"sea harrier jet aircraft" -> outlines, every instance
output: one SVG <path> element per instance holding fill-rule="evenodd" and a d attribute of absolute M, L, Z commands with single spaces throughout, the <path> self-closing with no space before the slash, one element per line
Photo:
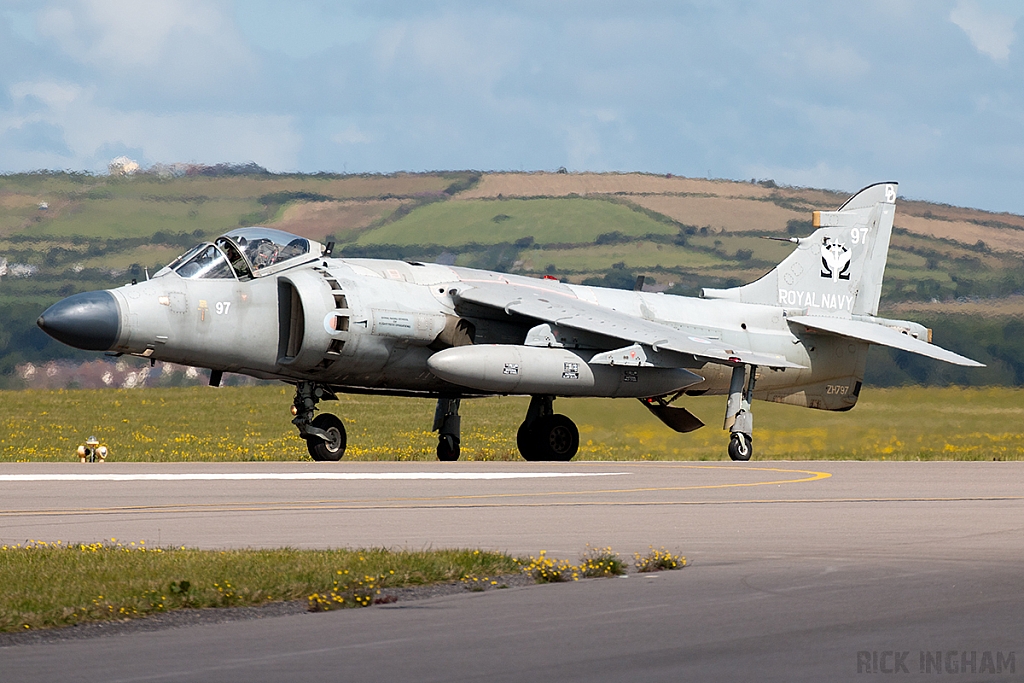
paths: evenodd
<path fill-rule="evenodd" d="M 332 413 L 316 414 L 318 402 L 348 392 L 436 398 L 437 456 L 442 460 L 457 460 L 460 447 L 460 399 L 493 395 L 528 395 L 532 397 L 516 441 L 526 460 L 569 460 L 578 452 L 579 433 L 571 418 L 553 411 L 555 397 L 578 396 L 638 399 L 671 429 L 687 433 L 704 425 L 681 405 L 685 396 L 715 394 L 727 396 L 724 428 L 730 432 L 729 456 L 746 461 L 752 456 L 752 399 L 834 411 L 850 410 L 859 399 L 869 346 L 876 343 L 967 367 L 981 364 L 930 343 L 931 331 L 917 323 L 876 317 L 897 197 L 897 183 L 879 183 L 863 189 L 835 211 L 814 211 L 811 236 L 791 239 L 796 249 L 769 273 L 753 283 L 730 289 L 703 289 L 699 298 L 591 287 L 507 274 L 427 263 L 333 257 L 332 246 L 263 227 L 240 228 L 192 249 L 142 283 L 73 295 L 46 309 L 37 324 L 52 337 L 78 348 L 130 355 L 211 369 L 211 385 L 219 385 L 224 371 L 294 384 L 293 421 L 314 460 L 340 460 L 347 446 L 344 423 Z"/>

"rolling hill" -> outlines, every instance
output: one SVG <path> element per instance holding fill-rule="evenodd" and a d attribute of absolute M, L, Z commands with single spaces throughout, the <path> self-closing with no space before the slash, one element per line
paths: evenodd
<path fill-rule="evenodd" d="M 66 173 L 0 175 L 0 386 L 20 386 L 25 383 L 15 368 L 27 362 L 96 358 L 53 343 L 33 326 L 38 312 L 59 298 L 78 291 L 115 286 L 159 268 L 194 243 L 241 225 L 267 225 L 338 244 L 336 254 L 432 260 L 615 287 L 632 287 L 637 275 L 645 275 L 648 288 L 693 296 L 700 286 L 730 286 L 757 279 L 788 253 L 792 246 L 762 237 L 809 235 L 811 210 L 836 208 L 851 193 L 777 186 L 772 181 L 742 182 L 641 174 L 486 173 L 464 172 L 380 175 L 275 175 L 258 171 L 168 178 L 148 174 L 114 177 Z M 1024 217 L 900 199 L 881 301 L 888 315 L 913 318 L 936 327 L 936 341 L 991 365 L 972 374 L 876 349 L 868 381 L 885 384 L 906 382 L 1024 384 Z"/>

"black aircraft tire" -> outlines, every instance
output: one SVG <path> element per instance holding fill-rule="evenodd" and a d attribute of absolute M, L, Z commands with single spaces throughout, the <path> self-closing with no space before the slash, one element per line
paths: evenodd
<path fill-rule="evenodd" d="M 528 461 L 538 461 L 542 458 L 537 457 L 537 450 L 534 444 L 536 440 L 533 430 L 528 429 L 525 422 L 520 425 L 517 434 L 517 446 L 521 456 Z"/>
<path fill-rule="evenodd" d="M 327 432 L 330 437 L 329 442 L 317 437 L 307 438 L 307 450 L 314 461 L 338 461 L 342 459 L 347 445 L 347 436 L 345 428 L 341 420 L 335 415 L 328 413 L 322 413 L 313 419 L 312 426 Z"/>
<path fill-rule="evenodd" d="M 579 446 L 579 435 L 578 428 L 571 419 L 564 415 L 556 414 L 543 419 L 538 430 L 538 441 L 548 460 L 568 462 L 577 454 Z"/>
<path fill-rule="evenodd" d="M 460 440 L 454 436 L 448 435 L 440 435 L 437 449 L 437 456 L 439 461 L 446 462 L 458 461 L 460 454 Z"/>
<path fill-rule="evenodd" d="M 749 461 L 752 455 L 752 440 L 750 436 L 735 431 L 731 436 L 728 452 L 730 457 L 733 461 L 737 461 L 744 462 Z"/>
<path fill-rule="evenodd" d="M 520 432 L 524 437 L 520 446 L 521 453 L 527 461 L 544 461 L 569 462 L 576 454 L 579 447 L 579 432 L 572 420 L 562 414 L 555 414 L 538 419 L 534 424 L 532 429 L 525 432 L 521 427 Z M 527 446 L 524 453 L 523 446 Z"/>

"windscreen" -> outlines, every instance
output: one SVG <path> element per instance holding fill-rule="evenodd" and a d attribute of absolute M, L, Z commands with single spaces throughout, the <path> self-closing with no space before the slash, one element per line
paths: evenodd
<path fill-rule="evenodd" d="M 234 230 L 218 238 L 215 244 L 204 243 L 193 248 L 156 273 L 155 278 L 173 271 L 184 278 L 229 278 L 236 277 L 243 281 L 300 263 L 319 254 L 322 246 L 303 237 L 282 231 L 263 227 L 248 227 Z"/>
<path fill-rule="evenodd" d="M 192 256 L 175 268 L 178 275 L 187 279 L 220 279 L 233 278 L 234 274 L 230 264 L 222 251 L 210 243 L 197 248 Z"/>

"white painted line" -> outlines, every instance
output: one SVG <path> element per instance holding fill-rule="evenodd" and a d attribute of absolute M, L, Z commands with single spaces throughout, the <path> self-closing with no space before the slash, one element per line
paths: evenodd
<path fill-rule="evenodd" d="M 184 481 L 267 480 L 497 480 L 617 476 L 629 474 L 625 472 L 429 472 L 375 473 L 301 472 L 297 473 L 266 472 L 262 473 L 178 473 L 122 474 L 109 473 L 97 474 L 23 474 L 0 475 L 0 482 L 17 482 L 40 481 L 58 482 L 63 481 Z"/>

